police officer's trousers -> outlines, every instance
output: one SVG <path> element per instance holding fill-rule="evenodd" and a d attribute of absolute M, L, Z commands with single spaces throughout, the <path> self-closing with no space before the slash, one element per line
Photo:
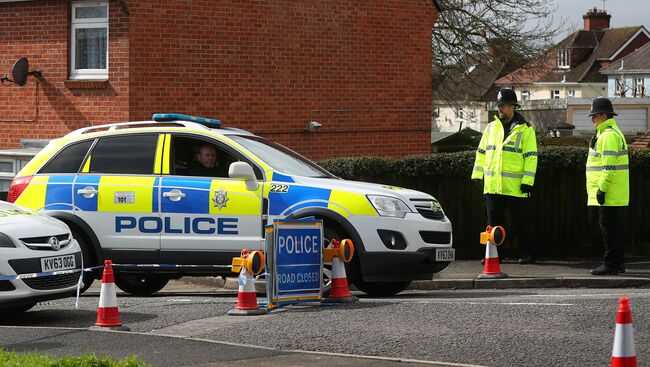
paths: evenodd
<path fill-rule="evenodd" d="M 494 226 L 498 225 L 503 226 L 506 232 L 506 241 L 512 243 L 512 239 L 516 237 L 519 239 L 519 246 L 522 257 L 530 256 L 535 258 L 536 242 L 536 233 L 535 229 L 537 224 L 535 212 L 532 206 L 531 199 L 511 196 L 507 195 L 489 194 L 485 194 L 485 198 L 487 213 L 487 219 L 488 225 Z M 510 212 L 512 220 L 512 228 L 508 228 L 505 223 L 505 211 L 507 207 Z"/>
<path fill-rule="evenodd" d="M 623 252 L 625 236 L 621 220 L 623 210 L 627 207 L 601 206 L 599 209 L 599 223 L 605 247 L 604 258 L 605 265 L 615 268 L 623 266 L 624 259 Z"/>

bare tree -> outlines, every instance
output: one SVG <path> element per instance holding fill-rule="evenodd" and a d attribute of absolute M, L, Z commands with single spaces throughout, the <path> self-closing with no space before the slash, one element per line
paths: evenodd
<path fill-rule="evenodd" d="M 554 10 L 553 3 L 547 0 L 441 0 L 440 4 L 442 9 L 432 32 L 434 88 L 438 91 L 438 96 L 450 102 L 454 101 L 459 95 L 472 94 L 472 90 L 476 83 L 486 83 L 473 77 L 473 70 L 481 69 L 483 73 L 492 68 L 515 67 L 537 68 L 535 60 L 543 61 L 539 56 L 552 47 L 554 37 L 560 33 L 560 27 L 554 26 L 551 14 Z M 459 83 L 465 84 L 467 90 L 459 89 Z"/>

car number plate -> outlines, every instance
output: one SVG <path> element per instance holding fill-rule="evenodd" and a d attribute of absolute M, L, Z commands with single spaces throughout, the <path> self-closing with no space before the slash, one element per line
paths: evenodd
<path fill-rule="evenodd" d="M 64 270 L 75 269 L 76 268 L 75 255 L 66 255 L 64 256 L 53 257 L 45 258 L 41 258 L 41 267 L 43 272 L 48 272 Z"/>
<path fill-rule="evenodd" d="M 436 261 L 454 261 L 455 259 L 455 249 L 451 248 L 445 248 L 443 249 L 436 249 Z"/>

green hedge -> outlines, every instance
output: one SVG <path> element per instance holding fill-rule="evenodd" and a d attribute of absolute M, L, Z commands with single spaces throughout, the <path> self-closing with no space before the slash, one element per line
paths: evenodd
<path fill-rule="evenodd" d="M 460 258 L 481 257 L 476 251 L 477 234 L 486 227 L 482 193 L 471 184 L 470 176 L 473 168 L 475 152 L 471 151 L 460 152 L 410 156 L 396 159 L 371 157 L 336 158 L 320 162 L 322 167 L 343 179 L 371 182 L 404 187 L 426 192 L 436 197 L 441 203 L 454 228 L 454 245 Z M 585 179 L 585 166 L 588 148 L 567 146 L 541 146 L 539 150 L 538 170 L 532 199 L 538 214 L 539 241 L 542 245 L 541 257 L 598 257 L 602 255 L 602 245 L 595 210 L 586 206 Z M 633 255 L 644 255 L 650 252 L 650 235 L 640 221 L 650 216 L 650 189 L 650 150 L 632 150 L 630 154 L 630 207 L 624 219 L 628 224 L 630 245 L 626 250 Z M 514 257 L 517 253 L 517 245 L 505 247 Z"/>
<path fill-rule="evenodd" d="M 33 352 L 25 353 L 20 353 L 10 352 L 0 349 L 0 366 L 5 367 L 148 367 L 149 365 L 139 360 L 135 356 L 131 356 L 118 361 L 107 357 L 98 357 L 92 354 L 88 354 L 80 356 L 73 356 L 57 358 L 42 354 Z"/>
<path fill-rule="evenodd" d="M 397 159 L 374 157 L 335 158 L 319 162 L 321 166 L 330 172 L 344 179 L 357 179 L 366 177 L 397 176 L 408 177 L 431 176 L 466 176 L 469 180 L 474 163 L 475 151 L 465 151 L 463 152 L 430 154 L 404 157 Z M 588 149 L 583 147 L 561 146 L 546 146 L 539 149 L 538 171 L 543 171 L 547 174 L 552 174 L 559 170 L 584 171 Z M 632 170 L 650 170 L 650 150 L 630 150 L 630 165 Z"/>

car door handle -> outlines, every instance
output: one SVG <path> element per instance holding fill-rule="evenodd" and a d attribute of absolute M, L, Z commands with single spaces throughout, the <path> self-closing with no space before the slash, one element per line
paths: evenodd
<path fill-rule="evenodd" d="M 163 197 L 169 198 L 170 201 L 178 201 L 186 197 L 186 194 L 181 191 L 177 189 L 174 189 L 163 193 Z"/>
<path fill-rule="evenodd" d="M 85 198 L 92 198 L 99 192 L 93 187 L 89 186 L 85 187 L 85 188 L 77 190 L 77 193 L 81 195 Z"/>

